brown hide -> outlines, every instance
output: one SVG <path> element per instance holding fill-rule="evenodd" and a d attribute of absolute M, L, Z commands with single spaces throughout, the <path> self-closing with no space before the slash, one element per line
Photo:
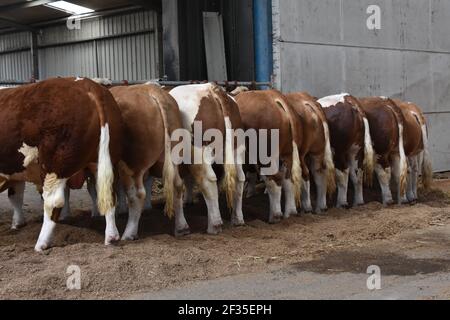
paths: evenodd
<path fill-rule="evenodd" d="M 362 107 L 369 121 L 372 140 L 374 145 L 374 149 L 379 158 L 378 157 L 378 162 L 385 168 L 389 166 L 390 156 L 394 153 L 399 153 L 398 142 L 399 130 L 396 116 L 401 117 L 397 114 L 400 112 L 398 107 L 391 99 L 387 99 L 380 97 L 369 97 L 367 98 L 359 98 Z"/>
<path fill-rule="evenodd" d="M 421 109 L 416 105 L 412 103 L 394 99 L 394 101 L 400 108 L 404 118 L 404 133 L 403 131 L 405 153 L 407 157 L 416 155 L 422 151 L 423 151 L 424 147 L 422 136 L 422 130 L 421 126 L 426 123 Z"/>
<path fill-rule="evenodd" d="M 135 85 L 133 86 L 126 86 L 114 87 L 110 89 L 119 106 L 123 118 L 124 126 L 124 154 L 122 159 L 133 172 L 137 173 L 154 166 L 156 170 L 152 170 L 152 174 L 161 177 L 164 160 L 164 153 L 165 129 L 162 115 L 158 103 L 165 111 L 167 115 L 168 127 L 169 135 L 175 130 L 182 127 L 178 106 L 174 99 L 165 91 L 156 85 Z"/>
<path fill-rule="evenodd" d="M 116 163 L 120 157 L 122 143 L 120 143 L 122 126 L 119 110 L 113 98 L 108 90 L 88 79 L 76 81 L 72 78 L 56 78 L 37 83 L 0 91 L 0 136 L 2 140 L 0 150 L 0 173 L 7 174 L 19 173 L 24 171 L 23 163 L 24 157 L 18 150 L 24 143 L 31 147 L 38 147 L 39 153 L 38 159 L 41 178 L 47 173 L 55 173 L 60 178 L 68 178 L 89 165 L 97 162 L 100 133 L 100 128 L 102 124 L 108 123 L 110 132 L 110 153 L 112 164 Z"/>
<path fill-rule="evenodd" d="M 362 114 L 358 100 L 352 96 L 346 96 L 343 104 L 341 101 L 335 105 L 323 109 L 329 126 L 330 134 L 331 146 L 334 150 L 335 167 L 342 171 L 348 167 L 350 152 L 353 145 L 361 147 L 361 150 L 357 157 L 359 160 L 363 157 L 364 137 L 365 129 Z"/>

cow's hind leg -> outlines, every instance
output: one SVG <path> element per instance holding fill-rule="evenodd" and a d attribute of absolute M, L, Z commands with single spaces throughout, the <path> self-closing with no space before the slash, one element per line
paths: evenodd
<path fill-rule="evenodd" d="M 43 223 L 39 237 L 35 247 L 35 251 L 42 251 L 47 249 L 51 246 L 54 230 L 65 201 L 64 194 L 67 179 L 59 179 L 56 174 L 52 173 L 53 174 L 47 174 L 44 181 L 43 193 L 44 203 L 44 216 Z"/>
<path fill-rule="evenodd" d="M 270 207 L 269 216 L 269 223 L 276 223 L 280 221 L 282 216 L 281 204 L 282 186 L 277 183 L 272 176 L 268 177 L 262 176 L 266 186 L 266 191 L 269 196 Z"/>
<path fill-rule="evenodd" d="M 362 161 L 357 157 L 359 156 L 353 156 L 350 160 L 350 179 L 351 179 L 354 190 L 354 194 L 353 205 L 354 207 L 359 206 L 364 204 L 363 191 L 363 183 L 364 173 L 360 165 Z"/>
<path fill-rule="evenodd" d="M 190 229 L 188 224 L 185 218 L 183 204 L 183 182 L 179 176 L 177 170 L 177 174 L 174 183 L 174 191 L 175 189 L 174 198 L 174 204 L 175 224 L 175 228 L 174 235 L 177 237 L 186 235 L 190 233 Z"/>
<path fill-rule="evenodd" d="M 208 223 L 207 234 L 217 234 L 221 232 L 223 223 L 220 212 L 219 205 L 219 196 L 217 182 L 218 180 L 214 171 L 211 165 L 206 163 L 202 164 L 191 165 L 190 168 L 192 175 L 196 181 L 200 188 L 206 204 L 208 213 Z"/>
<path fill-rule="evenodd" d="M 245 180 L 245 174 L 241 164 L 236 164 L 237 179 L 236 180 L 236 188 L 234 194 L 234 202 L 231 220 L 232 225 L 237 226 L 241 226 L 245 224 L 243 215 L 242 206 L 244 188 Z"/>
<path fill-rule="evenodd" d="M 292 215 L 298 215 L 295 198 L 294 185 L 290 177 L 287 173 L 288 173 L 288 171 L 285 167 L 283 176 L 282 187 L 284 194 L 285 205 L 284 208 L 284 219 L 288 218 Z"/>
<path fill-rule="evenodd" d="M 402 190 L 401 176 L 400 163 L 401 159 L 399 155 L 393 155 L 391 159 L 391 163 L 392 173 L 396 188 L 397 194 L 397 200 L 398 204 L 408 203 L 408 201 L 405 190 Z"/>
<path fill-rule="evenodd" d="M 302 170 L 303 180 L 301 188 L 301 198 L 302 208 L 301 208 L 304 213 L 310 213 L 314 210 L 312 210 L 311 198 L 310 187 L 311 189 L 310 182 L 310 174 L 309 169 L 307 165 L 305 165 L 305 160 L 303 160 L 302 162 L 301 160 L 302 166 Z"/>
<path fill-rule="evenodd" d="M 13 216 L 11 229 L 16 230 L 24 226 L 25 224 L 25 220 L 23 212 L 23 200 L 25 188 L 25 182 L 19 181 L 11 184 L 8 190 L 8 198 L 13 208 Z"/>
<path fill-rule="evenodd" d="M 143 173 L 138 174 L 133 177 L 127 176 L 123 177 L 123 183 L 128 200 L 128 212 L 129 212 L 127 224 L 125 231 L 122 237 L 122 240 L 136 240 L 138 237 L 138 232 L 139 222 L 145 202 L 146 192 L 143 181 Z"/>
<path fill-rule="evenodd" d="M 323 156 L 319 156 L 317 157 L 312 157 L 312 172 L 314 177 L 314 181 L 316 185 L 316 207 L 315 212 L 320 213 L 328 210 L 326 198 L 327 192 L 327 172 L 324 163 Z"/>
<path fill-rule="evenodd" d="M 144 181 L 144 185 L 146 194 L 146 196 L 144 204 L 144 210 L 151 210 L 152 208 L 152 201 L 151 203 L 152 197 L 152 191 L 153 181 L 153 177 L 149 175 Z"/>
<path fill-rule="evenodd" d="M 383 161 L 381 162 L 377 162 L 375 166 L 375 172 L 377 176 L 381 190 L 382 196 L 382 202 L 384 206 L 389 205 L 393 203 L 392 193 L 391 192 L 390 188 L 391 172 L 391 168 Z"/>
<path fill-rule="evenodd" d="M 408 158 L 409 167 L 408 170 L 407 192 L 407 198 L 409 202 L 413 203 L 417 201 L 418 199 L 417 192 L 417 188 L 419 169 L 419 157 L 417 156 L 412 156 Z"/>

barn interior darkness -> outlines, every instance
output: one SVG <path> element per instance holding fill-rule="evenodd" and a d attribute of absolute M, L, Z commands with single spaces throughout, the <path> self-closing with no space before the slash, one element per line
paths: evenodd
<path fill-rule="evenodd" d="M 202 18 L 202 12 L 208 11 L 215 12 L 220 12 L 223 18 L 224 35 L 227 66 L 228 80 L 236 80 L 249 81 L 254 80 L 254 61 L 252 0 L 178 0 L 178 19 L 180 62 L 180 80 L 200 80 L 207 79 L 207 73 Z"/>

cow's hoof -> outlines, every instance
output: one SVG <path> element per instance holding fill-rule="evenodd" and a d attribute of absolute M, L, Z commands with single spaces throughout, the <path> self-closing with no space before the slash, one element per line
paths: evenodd
<path fill-rule="evenodd" d="M 35 246 L 34 250 L 37 252 L 42 252 L 50 248 L 50 244 L 46 242 L 38 242 Z"/>
<path fill-rule="evenodd" d="M 306 208 L 308 209 L 304 209 L 301 211 L 305 214 L 312 214 L 313 213 L 313 209 L 311 208 Z"/>
<path fill-rule="evenodd" d="M 107 235 L 105 238 L 105 245 L 113 245 L 120 241 L 120 237 L 118 233 L 117 235 Z"/>
<path fill-rule="evenodd" d="M 231 223 L 233 224 L 231 225 L 235 227 L 244 226 L 245 224 L 244 220 L 234 219 L 232 219 Z"/>
<path fill-rule="evenodd" d="M 298 214 L 297 210 L 296 209 L 292 209 L 290 210 L 289 210 L 285 212 L 283 217 L 285 218 L 283 219 L 286 219 L 290 217 L 291 216 L 297 216 Z"/>
<path fill-rule="evenodd" d="M 190 234 L 191 232 L 189 227 L 187 227 L 179 230 L 175 230 L 174 235 L 175 233 L 175 237 L 182 237 Z"/>
<path fill-rule="evenodd" d="M 283 215 L 280 213 L 276 213 L 270 218 L 269 219 L 269 223 L 271 224 L 275 224 L 280 222 L 282 218 Z"/>
<path fill-rule="evenodd" d="M 214 225 L 211 226 L 208 226 L 207 233 L 211 235 L 216 235 L 222 232 L 222 223 Z"/>
<path fill-rule="evenodd" d="M 349 209 L 350 207 L 348 203 L 343 203 L 345 204 L 337 204 L 336 208 L 341 209 Z"/>
<path fill-rule="evenodd" d="M 126 241 L 133 241 L 138 240 L 138 235 L 136 234 L 132 234 L 128 235 L 124 234 L 121 239 L 121 240 Z"/>
<path fill-rule="evenodd" d="M 329 208 L 317 208 L 314 212 L 314 214 L 321 215 L 325 215 L 327 213 L 328 209 Z"/>
<path fill-rule="evenodd" d="M 394 204 L 394 201 L 392 200 L 388 200 L 390 201 L 383 202 L 383 206 L 388 207 L 386 206 L 390 206 Z"/>
<path fill-rule="evenodd" d="M 11 230 L 18 230 L 26 226 L 28 224 L 25 222 L 18 222 L 20 223 L 15 223 L 11 226 Z"/>

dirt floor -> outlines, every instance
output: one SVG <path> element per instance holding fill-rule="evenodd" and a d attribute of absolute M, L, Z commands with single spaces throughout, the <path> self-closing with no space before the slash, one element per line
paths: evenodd
<path fill-rule="evenodd" d="M 58 226 L 53 248 L 43 253 L 34 253 L 33 248 L 41 226 L 41 200 L 33 187 L 28 185 L 25 198 L 25 208 L 28 225 L 18 231 L 10 231 L 11 209 L 5 193 L 0 195 L 0 299 L 28 298 L 37 299 L 57 298 L 65 299 L 128 298 L 151 291 L 156 292 L 178 287 L 201 280 L 221 279 L 226 276 L 274 271 L 288 266 L 307 271 L 313 269 L 324 273 L 339 269 L 351 272 L 366 268 L 366 260 L 383 260 L 388 271 L 405 274 L 450 271 L 450 257 L 426 261 L 417 260 L 407 263 L 401 259 L 396 259 L 401 251 L 432 248 L 428 241 L 421 236 L 421 231 L 429 228 L 450 226 L 450 181 L 447 176 L 439 176 L 433 186 L 433 191 L 420 193 L 420 202 L 414 206 L 392 206 L 385 208 L 378 202 L 379 194 L 375 191 L 367 190 L 365 206 L 349 210 L 331 209 L 324 215 L 303 214 L 283 221 L 275 225 L 267 224 L 268 199 L 263 193 L 245 201 L 244 212 L 247 223 L 244 227 L 234 228 L 229 226 L 229 215 L 224 215 L 225 224 L 223 233 L 214 237 L 206 234 L 206 213 L 201 199 L 196 205 L 186 208 L 187 219 L 193 233 L 177 240 L 172 235 L 173 223 L 163 216 L 161 208 L 157 207 L 143 214 L 140 229 L 140 240 L 133 242 L 120 242 L 117 246 L 103 246 L 104 219 L 91 219 L 89 210 L 90 204 L 86 191 L 81 190 L 72 193 L 71 203 L 73 216 L 67 222 Z M 67 277 L 66 270 L 69 265 L 78 265 L 81 270 L 81 290 L 69 290 L 66 286 Z M 118 221 L 119 231 L 124 231 L 127 216 L 119 216 Z M 450 248 L 450 239 L 442 238 L 436 242 Z M 383 253 L 377 254 L 379 248 L 383 248 Z"/>

